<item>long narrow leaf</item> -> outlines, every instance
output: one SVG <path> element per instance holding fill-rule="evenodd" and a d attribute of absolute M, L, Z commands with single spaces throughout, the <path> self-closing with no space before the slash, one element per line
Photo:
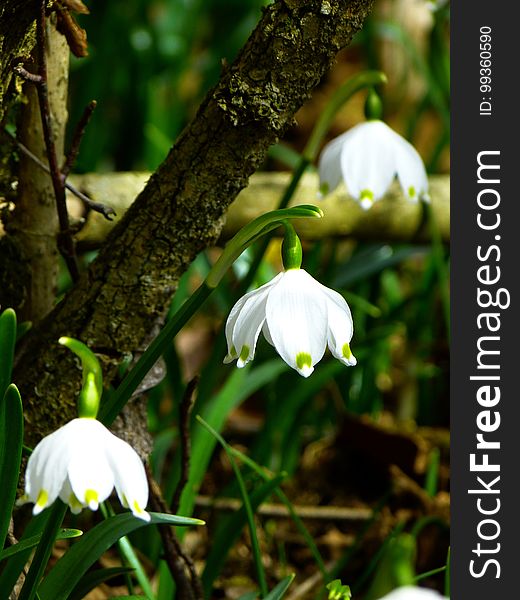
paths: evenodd
<path fill-rule="evenodd" d="M 11 382 L 11 376 L 13 361 L 14 348 L 16 340 L 16 313 L 11 309 L 6 309 L 0 316 L 0 399 L 3 398 L 8 386 Z"/>
<path fill-rule="evenodd" d="M 11 384 L 0 400 L 0 521 L 0 549 L 3 548 L 8 529 L 15 498 L 20 468 L 23 438 L 23 410 L 20 395 L 15 385 Z"/>
<path fill-rule="evenodd" d="M 0 552 L 0 562 L 20 553 L 35 547 L 39 542 L 41 538 L 41 533 L 22 540 L 16 544 L 7 548 Z M 79 537 L 84 533 L 80 530 L 76 529 L 62 529 L 58 534 L 56 538 L 57 540 L 68 539 Z"/>
<path fill-rule="evenodd" d="M 38 592 L 40 600 L 66 600 L 81 578 L 92 564 L 120 538 L 144 526 L 152 524 L 163 524 L 175 526 L 186 526 L 203 524 L 201 520 L 159 513 L 150 513 L 151 519 L 150 523 L 136 518 L 130 513 L 123 513 L 103 521 L 86 534 L 59 560 L 40 586 Z"/>
<path fill-rule="evenodd" d="M 282 598 L 292 582 L 295 576 L 296 575 L 292 574 L 283 579 L 265 598 L 264 600 L 279 600 Z"/>
<path fill-rule="evenodd" d="M 29 559 L 34 548 L 31 547 L 10 557 L 6 564 L 2 566 L 2 571 L 0 574 L 0 590 L 7 593 L 11 591 L 15 585 L 24 567 Z M 47 510 L 30 520 L 25 529 L 20 540 L 21 543 L 36 535 L 40 536 L 46 525 L 51 513 Z"/>

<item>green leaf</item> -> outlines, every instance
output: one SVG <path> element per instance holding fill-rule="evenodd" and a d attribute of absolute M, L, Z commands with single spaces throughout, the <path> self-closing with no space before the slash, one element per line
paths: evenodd
<path fill-rule="evenodd" d="M 68 600 L 81 600 L 91 591 L 101 584 L 115 577 L 132 573 L 134 569 L 127 567 L 116 567 L 112 568 L 98 569 L 83 576 L 71 593 Z"/>
<path fill-rule="evenodd" d="M 16 314 L 11 308 L 4 310 L 0 317 L 0 399 L 3 398 L 8 386 L 11 382 L 11 376 L 13 361 L 14 350 L 16 339 Z"/>
<path fill-rule="evenodd" d="M 349 586 L 342 584 L 340 579 L 336 579 L 328 584 L 326 588 L 329 592 L 328 596 L 328 600 L 350 600 L 351 596 L 351 591 Z"/>
<path fill-rule="evenodd" d="M 29 537 L 12 546 L 0 551 L 0 562 L 14 555 L 32 548 L 38 544 L 41 538 L 41 533 Z M 84 534 L 82 531 L 77 529 L 62 529 L 58 534 L 56 538 L 57 540 L 77 538 Z"/>
<path fill-rule="evenodd" d="M 100 523 L 85 535 L 67 551 L 65 555 L 57 562 L 38 589 L 39 600 L 67 600 L 69 595 L 92 564 L 120 538 L 142 527 L 152 524 L 162 524 L 176 526 L 203 525 L 203 521 L 179 516 L 159 513 L 150 513 L 151 521 L 147 522 L 135 517 L 130 513 L 123 513 L 110 518 Z"/>
<path fill-rule="evenodd" d="M 294 579 L 295 575 L 291 574 L 283 579 L 263 600 L 278 600 L 282 598 Z"/>
<path fill-rule="evenodd" d="M 0 576 L 0 590 L 3 592 L 11 591 L 15 585 L 32 552 L 32 547 L 11 557 L 3 567 Z M 25 529 L 20 540 L 22 542 L 35 535 L 41 534 L 50 516 L 50 511 L 46 510 L 30 520 Z"/>
<path fill-rule="evenodd" d="M 13 506 L 15 500 L 21 460 L 23 437 L 23 410 L 20 395 L 15 385 L 11 384 L 0 400 L 0 525 L 0 548 L 3 548 L 9 525 Z"/>

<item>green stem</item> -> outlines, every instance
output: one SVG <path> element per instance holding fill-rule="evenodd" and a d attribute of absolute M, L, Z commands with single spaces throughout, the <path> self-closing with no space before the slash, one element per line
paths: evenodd
<path fill-rule="evenodd" d="M 115 391 L 110 397 L 108 402 L 101 407 L 99 418 L 108 427 L 114 420 L 133 394 L 142 380 L 160 357 L 176 335 L 195 313 L 215 289 L 203 283 L 179 309 L 167 323 L 158 335 L 150 344 L 146 350 Z"/>
<path fill-rule="evenodd" d="M 292 224 L 289 221 L 284 222 L 285 230 L 285 234 L 282 246 L 282 261 L 285 270 L 292 269 L 300 269 L 302 261 L 302 248 L 301 243 Z"/>
<path fill-rule="evenodd" d="M 37 588 L 49 559 L 52 551 L 53 546 L 60 528 L 67 509 L 67 506 L 59 500 L 56 500 L 52 508 L 48 509 L 50 513 L 32 562 L 24 582 L 24 584 L 19 596 L 18 600 L 33 600 L 37 592 Z"/>
<path fill-rule="evenodd" d="M 294 194 L 299 183 L 308 166 L 313 163 L 317 156 L 320 148 L 333 120 L 340 109 L 354 94 L 364 88 L 379 85 L 387 81 L 385 74 L 379 71 L 366 71 L 351 78 L 337 90 L 321 113 L 312 131 L 299 162 L 295 169 L 292 177 L 279 202 L 278 209 L 283 209 L 287 207 Z M 240 296 L 250 287 L 254 279 L 273 236 L 272 234 L 265 236 L 256 253 L 247 274 L 244 278 L 240 287 Z"/>

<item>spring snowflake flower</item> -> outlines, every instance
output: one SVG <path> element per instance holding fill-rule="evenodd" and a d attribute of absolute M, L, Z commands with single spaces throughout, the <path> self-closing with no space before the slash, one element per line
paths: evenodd
<path fill-rule="evenodd" d="M 130 509 L 135 516 L 146 521 L 150 520 L 149 514 L 144 510 L 148 500 L 148 485 L 143 464 L 131 446 L 111 433 L 102 423 L 92 418 L 76 418 L 43 439 L 37 444 L 28 461 L 25 479 L 25 493 L 18 503 L 34 502 L 33 514 L 38 514 L 55 501 L 58 496 L 76 514 L 86 507 L 96 511 L 100 503 L 107 499 L 115 486 L 119 498 L 123 506 Z"/>
<path fill-rule="evenodd" d="M 239 369 L 254 358 L 256 344 L 261 330 L 270 344 L 274 346 L 285 362 L 306 378 L 311 374 L 314 366 L 323 356 L 327 345 L 334 356 L 347 365 L 356 365 L 356 360 L 349 347 L 353 332 L 353 323 L 349 306 L 340 294 L 322 285 L 304 270 L 297 268 L 290 268 L 259 288 L 244 295 L 232 308 L 226 323 L 228 354 L 223 362 L 230 362 L 236 358 Z"/>
<path fill-rule="evenodd" d="M 396 175 L 406 196 L 411 200 L 416 201 L 420 198 L 427 200 L 428 182 L 424 165 L 420 156 L 412 145 L 382 121 L 375 119 L 358 124 L 326 145 L 320 156 L 319 165 L 320 190 L 325 194 L 334 190 L 343 178 L 350 194 L 359 201 L 362 208 L 367 209 L 384 195 Z"/>
<path fill-rule="evenodd" d="M 444 600 L 444 597 L 436 591 L 412 586 L 405 586 L 394 590 L 383 598 L 380 600 Z"/>

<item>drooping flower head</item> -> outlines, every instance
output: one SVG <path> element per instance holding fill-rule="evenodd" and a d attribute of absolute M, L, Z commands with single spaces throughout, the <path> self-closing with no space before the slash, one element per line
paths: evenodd
<path fill-rule="evenodd" d="M 69 506 L 73 513 L 79 513 L 84 508 L 97 509 L 100 503 L 108 498 L 114 487 L 123 506 L 130 509 L 136 517 L 149 521 L 150 517 L 145 510 L 148 499 L 148 485 L 144 468 L 140 458 L 131 446 L 111 433 L 102 423 L 93 418 L 76 418 L 41 440 L 37 445 L 29 458 L 25 478 L 25 493 L 18 503 L 34 502 L 33 514 L 37 514 L 53 503 L 58 497 Z"/>
<path fill-rule="evenodd" d="M 315 365 L 323 356 L 327 345 L 334 356 L 347 365 L 356 365 L 356 360 L 349 348 L 353 333 L 353 321 L 347 302 L 340 294 L 322 285 L 299 266 L 301 262 L 301 245 L 295 259 L 287 259 L 292 251 L 286 249 L 284 263 L 286 270 L 265 285 L 244 295 L 232 308 L 226 323 L 226 333 L 228 352 L 224 362 L 230 362 L 236 359 L 239 369 L 253 359 L 258 338 L 261 330 L 269 343 L 274 346 L 285 362 L 306 378 L 311 374 Z"/>
<path fill-rule="evenodd" d="M 360 204 L 365 210 L 369 208 L 385 194 L 393 180 L 397 176 L 405 196 L 415 202 L 421 198 L 428 201 L 428 180 L 422 159 L 413 146 L 378 118 L 373 118 L 356 126 L 334 139 L 325 146 L 320 156 L 318 165 L 321 193 L 326 194 L 334 190 L 343 178 L 348 191 Z"/>

